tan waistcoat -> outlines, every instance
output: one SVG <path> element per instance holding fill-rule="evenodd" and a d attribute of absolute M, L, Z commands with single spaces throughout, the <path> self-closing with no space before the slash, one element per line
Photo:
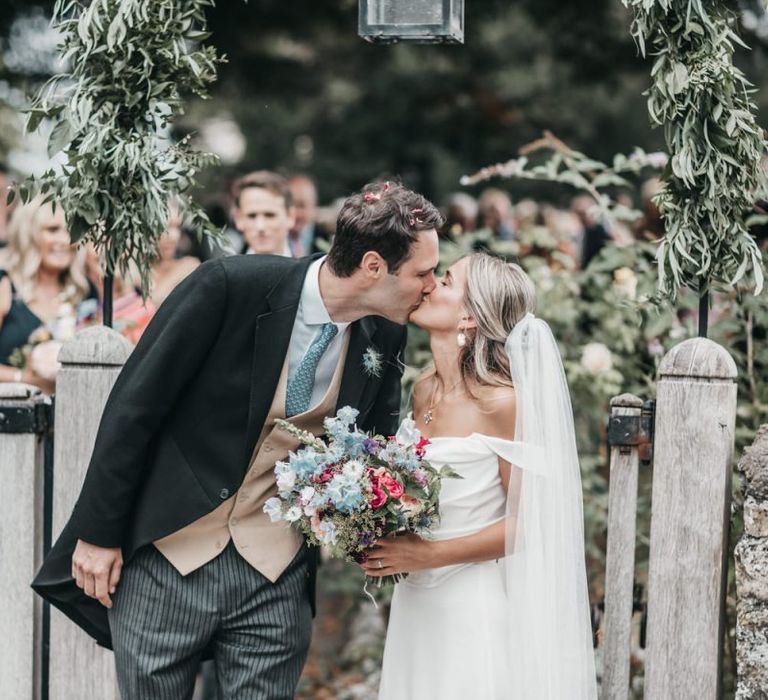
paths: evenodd
<path fill-rule="evenodd" d="M 296 529 L 284 522 L 272 523 L 262 508 L 267 499 L 277 494 L 274 472 L 274 465 L 300 446 L 296 439 L 275 425 L 276 418 L 285 418 L 285 405 L 288 363 L 286 359 L 271 407 L 254 451 L 248 471 L 239 489 L 234 495 L 211 512 L 180 530 L 154 542 L 155 546 L 182 575 L 186 575 L 212 560 L 221 552 L 231 539 L 241 556 L 273 583 L 296 556 L 303 539 Z M 318 435 L 323 434 L 323 419 L 335 412 L 349 340 L 347 334 L 332 381 L 323 399 L 308 411 L 293 417 L 290 421 L 298 427 Z"/>

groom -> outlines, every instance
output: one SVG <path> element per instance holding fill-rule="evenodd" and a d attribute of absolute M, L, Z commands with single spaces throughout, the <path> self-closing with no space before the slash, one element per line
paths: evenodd
<path fill-rule="evenodd" d="M 299 445 L 274 422 L 284 416 L 303 429 L 322 434 L 323 419 L 345 404 L 359 409 L 358 426 L 384 434 L 394 434 L 398 419 L 405 323 L 410 313 L 434 287 L 441 215 L 424 197 L 395 184 L 381 182 L 347 199 L 340 213 L 334 243 L 327 257 L 292 259 L 268 256 L 235 256 L 206 263 L 184 281 L 162 305 L 117 380 L 106 405 L 82 491 L 70 519 L 32 586 L 97 640 L 115 650 L 119 686 L 123 700 L 188 698 L 201 655 L 215 657 L 220 696 L 230 699 L 291 699 L 308 650 L 317 558 L 294 530 L 270 521 L 262 511 L 263 503 L 277 492 L 272 468 Z M 278 182 L 274 189 L 288 209 L 291 195 Z M 370 371 L 372 357 L 381 359 L 381 371 Z"/>

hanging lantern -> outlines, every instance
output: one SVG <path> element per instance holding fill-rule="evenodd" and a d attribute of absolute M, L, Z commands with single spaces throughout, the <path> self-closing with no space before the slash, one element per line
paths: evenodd
<path fill-rule="evenodd" d="M 394 43 L 399 42 L 422 43 L 464 43 L 464 0 L 360 0 L 359 9 L 359 35 L 371 43 Z"/>

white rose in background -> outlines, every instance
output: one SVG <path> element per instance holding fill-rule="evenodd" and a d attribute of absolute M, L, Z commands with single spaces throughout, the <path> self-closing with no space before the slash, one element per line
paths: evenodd
<path fill-rule="evenodd" d="M 33 347 L 30 354 L 29 362 L 31 370 L 38 376 L 49 381 L 54 381 L 61 366 L 57 359 L 62 346 L 62 342 L 55 340 L 50 340 L 38 344 Z"/>
<path fill-rule="evenodd" d="M 658 338 L 652 338 L 648 343 L 648 352 L 654 357 L 661 357 L 664 353 L 664 348 L 662 344 Z"/>
<path fill-rule="evenodd" d="M 588 343 L 583 350 L 581 358 L 581 365 L 590 373 L 594 375 L 598 375 L 611 370 L 613 366 L 612 356 L 610 350 L 603 343 Z"/>
<path fill-rule="evenodd" d="M 614 271 L 613 280 L 613 288 L 620 294 L 632 300 L 636 300 L 638 282 L 637 277 L 632 269 L 628 267 L 623 267 Z"/>

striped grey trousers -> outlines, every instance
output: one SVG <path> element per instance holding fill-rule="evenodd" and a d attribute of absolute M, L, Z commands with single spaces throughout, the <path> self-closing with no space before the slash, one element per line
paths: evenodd
<path fill-rule="evenodd" d="M 303 548 L 274 585 L 245 561 L 231 542 L 218 557 L 185 577 L 181 576 L 153 545 L 139 551 L 124 569 L 108 615 L 115 653 L 119 689 L 123 700 L 183 700 L 191 697 L 203 649 L 210 646 L 213 651 L 219 688 L 219 697 L 228 700 L 288 700 L 292 699 L 307 654 L 311 633 L 311 613 L 307 590 L 307 547 Z"/>

